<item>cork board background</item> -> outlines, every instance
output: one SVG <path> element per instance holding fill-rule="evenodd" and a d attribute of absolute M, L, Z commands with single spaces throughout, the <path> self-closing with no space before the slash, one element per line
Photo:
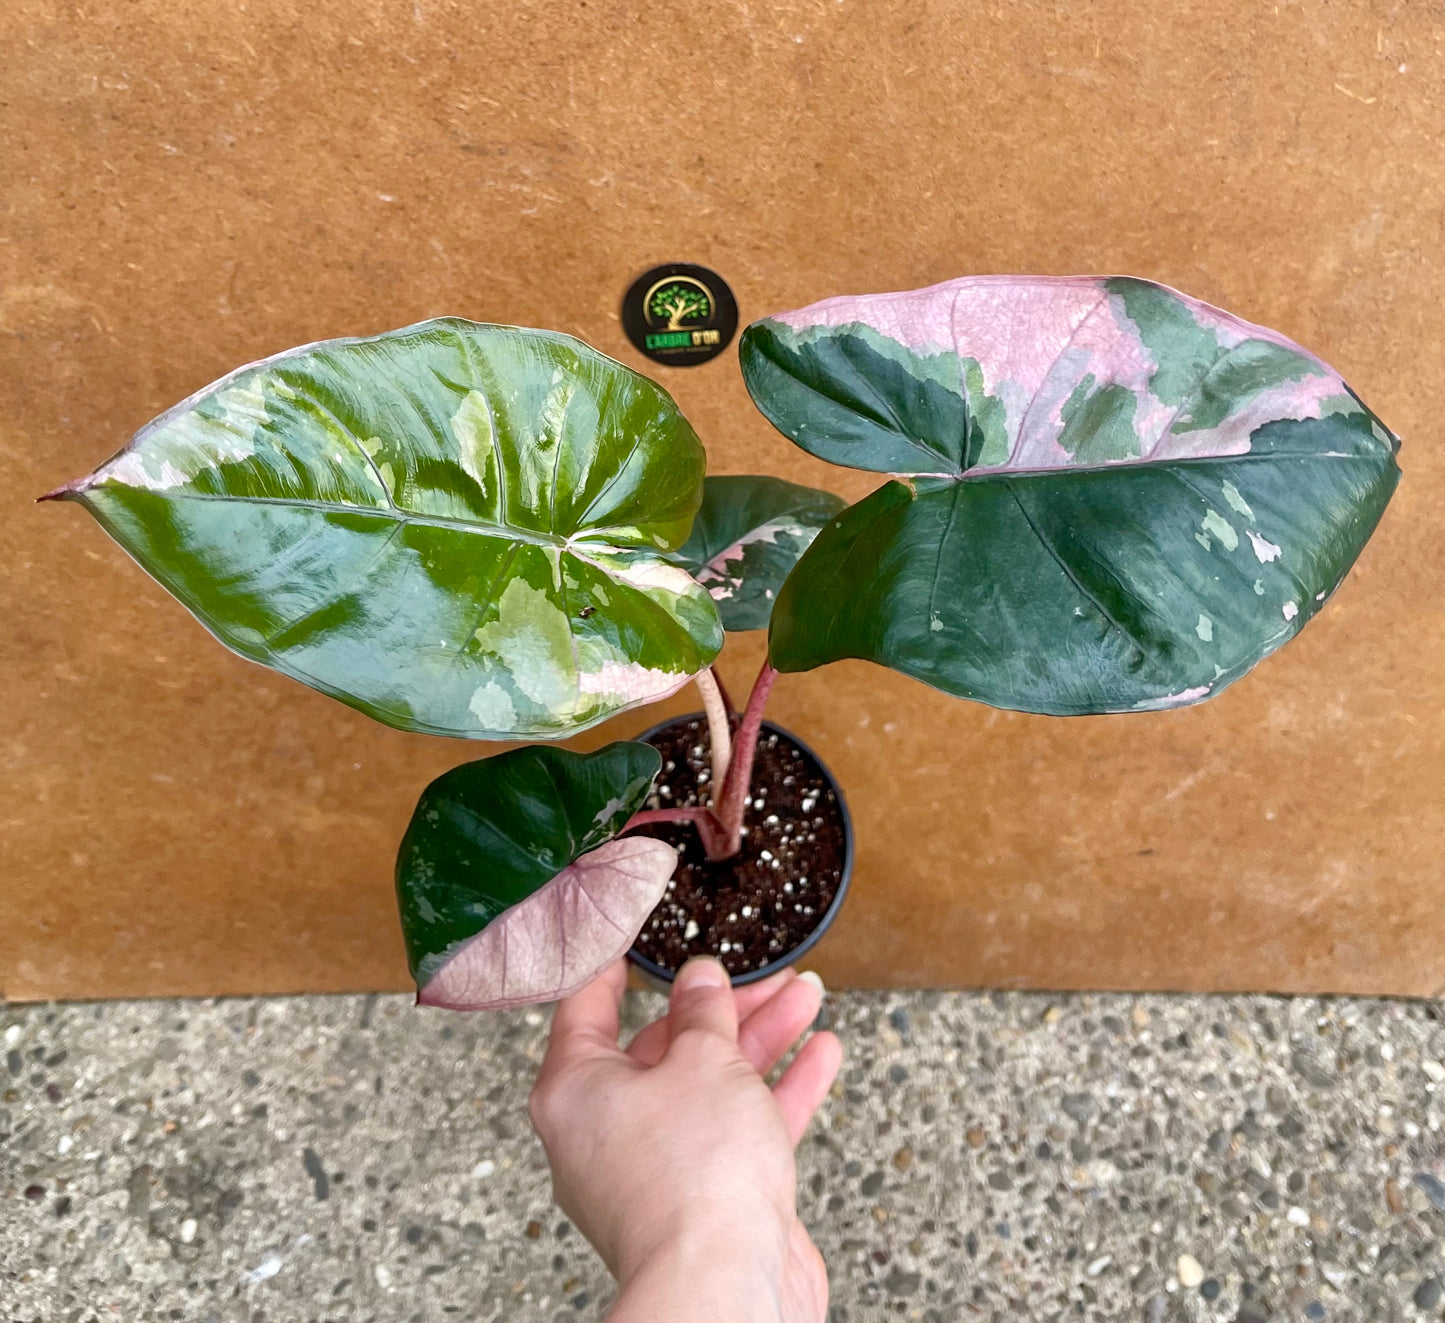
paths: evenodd
<path fill-rule="evenodd" d="M 237 364 L 306 340 L 378 331 L 442 313 L 564 329 L 641 368 L 616 320 L 619 295 L 643 268 L 670 259 L 710 264 L 734 285 L 744 321 L 835 293 L 900 289 L 976 272 L 1129 273 L 1161 280 L 1292 335 L 1332 363 L 1404 439 L 1404 482 L 1373 543 L 1328 610 L 1296 641 L 1215 702 L 1176 713 L 1068 720 L 995 713 L 858 662 L 779 682 L 770 714 L 814 744 L 850 790 L 860 848 L 854 894 L 815 962 L 830 984 L 1321 990 L 1440 995 L 1445 981 L 1445 467 L 1441 453 L 1445 279 L 1445 9 L 1406 3 L 951 4 L 938 0 L 766 0 L 717 4 L 415 0 L 96 0 L 85 6 L 10 0 L 0 15 L 0 668 L 0 992 L 14 999 L 406 987 L 390 887 L 393 849 L 425 781 L 487 747 L 399 734 L 225 652 L 76 508 L 34 507 L 31 497 L 94 466 L 154 414 Z M 815 463 L 778 437 L 749 405 L 731 352 L 695 370 L 655 369 L 709 445 L 713 472 L 767 471 L 860 497 L 878 480 Z M 730 642 L 720 668 L 743 690 L 762 648 L 754 634 Z M 593 733 L 591 746 L 659 719 L 655 708 Z"/>

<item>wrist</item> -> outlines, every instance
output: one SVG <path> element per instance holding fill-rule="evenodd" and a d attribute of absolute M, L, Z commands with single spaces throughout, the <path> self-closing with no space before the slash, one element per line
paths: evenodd
<path fill-rule="evenodd" d="M 620 1294 L 608 1318 L 609 1323 L 782 1323 L 781 1287 L 787 1249 L 787 1235 L 760 1234 L 757 1224 L 747 1228 L 679 1227 L 635 1262 L 624 1264 L 619 1272 Z"/>

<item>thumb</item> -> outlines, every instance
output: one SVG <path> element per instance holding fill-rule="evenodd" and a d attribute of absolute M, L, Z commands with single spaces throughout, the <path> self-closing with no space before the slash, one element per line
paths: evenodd
<path fill-rule="evenodd" d="M 731 1042 L 736 1042 L 738 1030 L 737 1010 L 729 976 L 719 961 L 711 957 L 695 957 L 684 964 L 674 980 L 668 1016 L 670 1040 L 674 1040 L 684 1031 L 694 1029 L 718 1035 Z"/>

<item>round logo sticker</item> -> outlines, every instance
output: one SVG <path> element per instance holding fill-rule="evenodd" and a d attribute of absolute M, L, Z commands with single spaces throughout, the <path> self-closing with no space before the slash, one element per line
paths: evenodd
<path fill-rule="evenodd" d="M 633 345 L 649 359 L 668 366 L 695 366 L 716 357 L 731 341 L 737 329 L 738 311 L 732 291 L 717 273 L 705 267 L 686 263 L 671 263 L 655 267 L 638 278 L 627 291 L 622 304 L 622 325 Z"/>

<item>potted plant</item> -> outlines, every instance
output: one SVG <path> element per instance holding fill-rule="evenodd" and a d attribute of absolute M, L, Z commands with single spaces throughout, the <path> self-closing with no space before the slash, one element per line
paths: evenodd
<path fill-rule="evenodd" d="M 906 293 L 837 298 L 753 323 L 740 340 L 742 376 L 757 406 L 784 435 L 818 458 L 890 477 L 857 505 L 768 476 L 705 477 L 701 443 L 663 388 L 565 334 L 440 319 L 375 337 L 314 343 L 241 368 L 161 415 L 96 472 L 48 495 L 78 501 L 227 646 L 404 730 L 488 740 L 561 739 L 696 683 L 704 712 L 586 754 L 533 743 L 452 769 L 425 788 L 397 856 L 397 890 L 409 957 L 423 1003 L 470 1009 L 553 999 L 579 987 L 624 951 L 663 977 L 696 949 L 712 950 L 742 980 L 792 961 L 834 915 L 849 878 L 851 834 L 841 794 L 808 748 L 763 720 L 776 677 L 848 657 L 876 661 L 965 699 L 1048 715 L 1141 713 L 1213 697 L 1304 627 L 1340 582 L 1380 518 L 1397 481 L 1397 440 L 1328 366 L 1286 338 L 1153 283 L 1136 279 L 976 277 Z M 767 627 L 768 658 L 739 713 L 711 669 L 726 631 Z M 967 761 L 959 759 L 959 799 L 968 803 Z"/>

